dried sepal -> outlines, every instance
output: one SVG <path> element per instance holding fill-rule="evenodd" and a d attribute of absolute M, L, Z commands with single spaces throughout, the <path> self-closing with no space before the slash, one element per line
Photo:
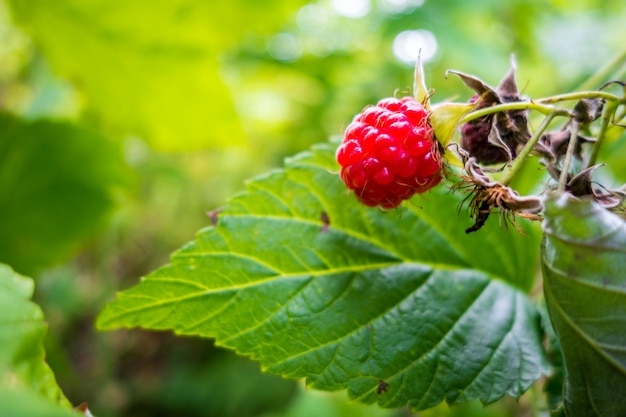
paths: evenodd
<path fill-rule="evenodd" d="M 470 215 L 475 221 L 473 225 L 464 231 L 468 233 L 477 231 L 483 226 L 490 215 L 497 209 L 500 214 L 500 218 L 505 227 L 509 224 L 513 225 L 517 230 L 521 232 L 515 221 L 517 216 L 531 220 L 539 220 L 543 218 L 538 214 L 543 208 L 541 197 L 533 196 L 521 196 L 513 189 L 489 178 L 478 164 L 475 157 L 469 157 L 465 154 L 461 156 L 465 161 L 465 172 L 460 181 L 453 186 L 453 190 L 462 190 L 468 193 L 468 197 L 464 201 L 470 198 L 468 209 Z"/>
<path fill-rule="evenodd" d="M 582 124 L 588 124 L 596 120 L 601 117 L 605 102 L 605 100 L 600 98 L 583 98 L 577 102 L 573 109 L 574 119 L 578 122 Z"/>
<path fill-rule="evenodd" d="M 516 157 L 518 151 L 531 137 L 528 127 L 527 110 L 509 110 L 485 116 L 466 123 L 461 127 L 461 145 L 480 163 L 489 165 L 498 163 L 509 162 Z M 515 79 L 515 66 L 513 61 L 511 67 L 497 88 L 492 87 L 477 77 L 457 71 L 447 71 L 460 78 L 463 83 L 477 93 L 470 101 L 476 104 L 476 110 L 506 103 L 523 101 L 520 97 Z"/>
<path fill-rule="evenodd" d="M 626 184 L 619 188 L 614 190 L 608 189 L 597 184 L 592 181 L 592 175 L 595 170 L 604 164 L 597 164 L 582 171 L 568 181 L 566 186 L 566 190 L 575 196 L 580 197 L 590 197 L 604 208 L 609 209 L 616 209 L 623 204 L 626 199 Z"/>
<path fill-rule="evenodd" d="M 546 166 L 560 163 L 560 162 L 565 155 L 571 136 L 571 131 L 568 129 L 563 129 L 561 130 L 550 131 L 543 134 L 535 146 L 534 151 L 544 157 L 544 161 L 543 162 Z M 582 160 L 582 145 L 585 143 L 592 143 L 597 140 L 594 138 L 588 137 L 578 134 L 576 146 L 574 150 L 574 155 L 577 159 Z"/>
<path fill-rule="evenodd" d="M 484 98 L 489 101 L 494 101 L 499 99 L 499 95 L 495 88 L 490 86 L 479 78 L 473 75 L 464 73 L 464 72 L 453 70 L 447 70 L 445 74 L 447 79 L 448 74 L 453 74 L 457 76 L 466 86 L 472 89 L 480 96 L 485 96 Z"/>

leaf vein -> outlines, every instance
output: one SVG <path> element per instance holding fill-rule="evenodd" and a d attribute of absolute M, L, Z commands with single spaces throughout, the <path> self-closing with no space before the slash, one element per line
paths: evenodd
<path fill-rule="evenodd" d="M 472 379 L 461 392 L 467 392 L 471 386 L 487 368 L 490 362 L 503 345 L 504 342 L 511 333 L 513 329 L 515 322 L 515 314 L 513 312 L 509 321 L 508 325 L 508 329 L 505 331 L 498 344 L 492 351 L 484 363 L 478 371 L 477 371 Z M 511 309 L 514 312 L 516 311 L 518 300 L 515 295 L 513 298 L 513 305 Z M 492 381 L 492 390 L 493 388 L 493 384 L 496 381 Z"/>
<path fill-rule="evenodd" d="M 388 378 L 391 379 L 404 372 L 411 367 L 416 365 L 420 363 L 422 359 L 426 357 L 431 353 L 437 350 L 446 338 L 451 334 L 453 330 L 456 326 L 462 319 L 472 308 L 485 292 L 487 288 L 491 285 L 491 281 L 489 281 L 488 284 L 483 287 L 480 292 L 472 302 L 461 314 L 455 322 L 442 337 L 440 341 L 435 344 L 431 349 L 423 354 Z M 365 392 L 364 394 L 357 398 L 357 400 L 364 397 L 364 396 L 373 392 L 377 387 L 373 387 L 370 391 Z"/>
<path fill-rule="evenodd" d="M 209 321 L 233 304 L 233 302 L 237 295 L 237 293 L 233 292 L 232 296 L 220 307 L 212 312 L 201 319 L 189 325 L 184 327 L 184 331 L 187 333 L 191 333 L 205 323 Z"/>
<path fill-rule="evenodd" d="M 298 295 L 303 291 L 314 281 L 311 276 L 305 277 L 303 276 L 302 278 L 306 279 L 305 284 L 292 294 L 289 297 L 285 302 L 280 305 L 280 307 L 273 311 L 262 320 L 240 331 L 225 338 L 219 340 L 220 344 L 226 345 L 229 341 L 240 337 L 263 326 L 273 317 L 278 313 L 286 309 L 289 302 L 290 302 Z"/>
<path fill-rule="evenodd" d="M 409 292 L 406 297 L 390 306 L 390 307 L 382 311 L 374 317 L 368 319 L 366 323 L 361 323 L 352 330 L 345 334 L 339 337 L 329 341 L 312 349 L 307 350 L 286 358 L 273 364 L 271 368 L 275 368 L 295 359 L 305 356 L 320 349 L 333 345 L 350 336 L 362 330 L 366 324 L 374 322 L 382 318 L 383 317 L 400 303 L 413 295 L 413 292 Z M 429 276 L 425 281 L 420 284 L 420 287 L 426 284 L 426 282 L 434 275 L 432 270 L 428 272 Z M 324 369 L 328 369 L 331 363 L 329 362 Z"/>

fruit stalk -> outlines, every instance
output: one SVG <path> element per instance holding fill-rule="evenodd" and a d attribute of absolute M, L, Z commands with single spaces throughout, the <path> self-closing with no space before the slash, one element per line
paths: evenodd
<path fill-rule="evenodd" d="M 500 182 L 503 185 L 508 186 L 513 179 L 521 169 L 527 158 L 539 139 L 556 115 L 556 113 L 551 113 L 545 117 L 541 124 L 521 150 L 508 171 L 501 177 Z"/>

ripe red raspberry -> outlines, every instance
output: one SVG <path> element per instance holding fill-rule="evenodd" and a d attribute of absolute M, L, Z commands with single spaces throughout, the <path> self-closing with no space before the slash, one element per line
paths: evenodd
<path fill-rule="evenodd" d="M 380 206 L 384 208 L 393 208 L 416 193 L 422 193 L 437 185 L 442 180 L 441 171 L 442 161 L 432 127 L 428 121 L 429 111 L 412 97 L 405 97 L 401 99 L 387 98 L 379 101 L 376 106 L 367 108 L 355 117 L 345 131 L 343 141 L 336 153 L 336 158 L 341 167 L 340 176 L 347 187 L 354 191 L 359 201 L 368 206 Z"/>

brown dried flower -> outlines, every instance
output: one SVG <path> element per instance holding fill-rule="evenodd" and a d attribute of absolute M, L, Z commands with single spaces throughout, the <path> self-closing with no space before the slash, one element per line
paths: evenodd
<path fill-rule="evenodd" d="M 453 190 L 463 190 L 469 194 L 466 200 L 471 197 L 468 208 L 470 215 L 475 221 L 474 225 L 464 231 L 468 233 L 478 231 L 485 223 L 489 216 L 494 210 L 498 209 L 504 225 L 512 224 L 517 230 L 521 232 L 515 221 L 516 216 L 531 220 L 542 220 L 541 216 L 537 214 L 542 210 L 542 199 L 536 196 L 520 196 L 516 191 L 505 185 L 491 180 L 484 174 L 475 157 L 468 157 L 467 153 L 460 152 L 465 163 L 465 175 L 461 176 L 461 181 L 453 186 Z"/>
<path fill-rule="evenodd" d="M 528 127 L 527 110 L 510 110 L 488 115 L 466 123 L 461 126 L 461 146 L 480 163 L 489 164 L 508 162 L 515 158 L 520 147 L 524 145 L 531 136 Z M 513 62 L 509 71 L 496 89 L 474 76 L 455 71 L 448 71 L 460 78 L 466 86 L 471 87 L 477 94 L 469 101 L 477 103 L 476 110 L 505 103 L 522 101 L 515 80 L 515 68 Z"/>

